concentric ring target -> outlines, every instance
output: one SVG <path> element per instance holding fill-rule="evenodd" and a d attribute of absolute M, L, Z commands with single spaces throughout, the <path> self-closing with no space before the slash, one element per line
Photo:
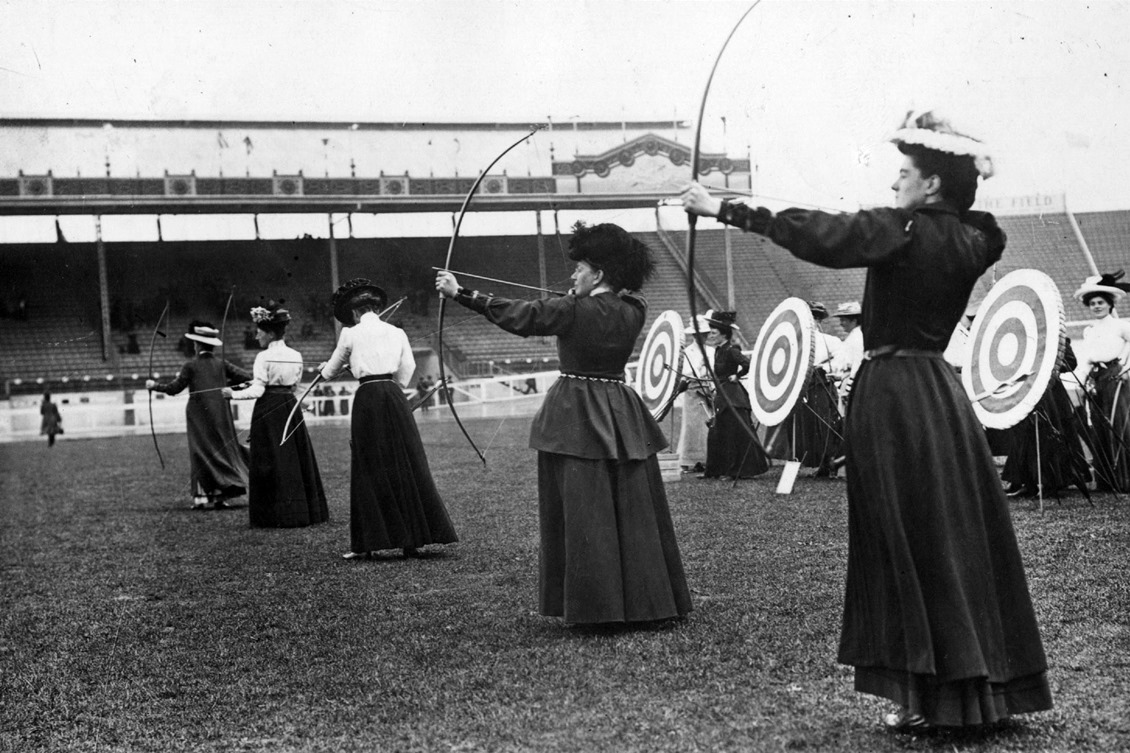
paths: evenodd
<path fill-rule="evenodd" d="M 783 300 L 770 315 L 761 328 L 751 357 L 752 365 L 749 379 L 752 413 L 759 422 L 767 426 L 774 426 L 782 423 L 792 410 L 804 389 L 813 367 L 814 351 L 814 323 L 808 304 L 802 299 L 793 297 Z"/>
<path fill-rule="evenodd" d="M 662 312 L 652 325 L 644 342 L 637 371 L 636 388 L 650 412 L 658 418 L 666 409 L 675 395 L 681 379 L 683 331 L 684 327 L 680 314 L 672 310 Z"/>
<path fill-rule="evenodd" d="M 1066 338 L 1062 299 L 1056 285 L 1049 276 L 1037 270 L 1026 269 L 1011 272 L 996 283 L 978 309 L 969 338 L 969 349 L 962 370 L 962 383 L 982 424 L 988 428 L 1005 429 L 1015 425 L 1027 416 L 1043 395 L 1051 379 L 1057 377 Z"/>

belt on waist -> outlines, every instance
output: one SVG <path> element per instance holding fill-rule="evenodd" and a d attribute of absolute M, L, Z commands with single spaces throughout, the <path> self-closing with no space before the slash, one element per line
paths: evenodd
<path fill-rule="evenodd" d="M 266 393 L 293 393 L 296 385 L 267 385 L 264 389 Z"/>
<path fill-rule="evenodd" d="M 395 378 L 393 374 L 381 374 L 379 375 L 371 375 L 360 377 L 358 381 L 361 384 L 377 381 L 391 381 Z"/>
<path fill-rule="evenodd" d="M 587 375 L 561 372 L 560 377 L 566 378 L 600 382 L 615 383 L 624 383 L 624 377 L 615 377 Z"/>
<path fill-rule="evenodd" d="M 911 348 L 905 348 L 894 345 L 887 345 L 875 349 L 867 350 L 864 356 L 865 360 L 888 357 L 908 357 L 931 358 L 941 358 L 943 354 L 939 351 Z"/>

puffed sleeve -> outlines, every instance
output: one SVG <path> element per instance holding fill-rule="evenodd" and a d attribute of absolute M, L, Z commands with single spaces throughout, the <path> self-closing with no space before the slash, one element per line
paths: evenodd
<path fill-rule="evenodd" d="M 407 335 L 403 330 L 397 329 L 401 349 L 399 366 L 396 372 L 396 379 L 402 387 L 407 387 L 414 372 L 416 364 L 409 339 Z"/>
<path fill-rule="evenodd" d="M 269 381 L 268 365 L 267 361 L 268 351 L 264 350 L 259 352 L 256 356 L 253 367 L 251 384 L 243 389 L 233 389 L 232 398 L 237 400 L 254 399 L 262 396 Z"/>
<path fill-rule="evenodd" d="M 352 328 L 347 327 L 342 329 L 337 345 L 321 374 L 324 380 L 330 380 L 337 376 L 349 363 L 352 350 Z"/>

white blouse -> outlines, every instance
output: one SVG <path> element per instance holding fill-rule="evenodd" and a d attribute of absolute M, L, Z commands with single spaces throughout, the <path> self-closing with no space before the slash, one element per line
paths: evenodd
<path fill-rule="evenodd" d="M 251 385 L 246 388 L 232 391 L 232 398 L 237 400 L 254 399 L 263 396 L 266 386 L 288 386 L 293 388 L 300 382 L 302 375 L 302 357 L 299 352 L 289 347 L 281 339 L 270 342 L 266 349 L 257 354 L 253 369 L 253 379 Z"/>
<path fill-rule="evenodd" d="M 373 312 L 364 313 L 356 326 L 342 329 L 338 344 L 322 371 L 322 376 L 328 380 L 333 378 L 348 365 L 354 376 L 359 379 L 366 376 L 392 374 L 402 387 L 407 387 L 415 370 L 415 361 L 408 338 L 403 330 L 383 321 Z"/>
<path fill-rule="evenodd" d="M 1086 328 L 1080 341 L 1072 344 L 1079 362 L 1075 372 L 1080 384 L 1084 383 L 1094 364 L 1121 360 L 1125 366 L 1130 348 L 1130 322 L 1108 315 Z"/>

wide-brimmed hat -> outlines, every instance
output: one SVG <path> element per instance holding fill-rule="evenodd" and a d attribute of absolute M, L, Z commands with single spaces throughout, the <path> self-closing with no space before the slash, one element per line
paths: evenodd
<path fill-rule="evenodd" d="M 932 150 L 956 155 L 973 157 L 975 166 L 982 178 L 986 179 L 992 176 L 994 172 L 993 162 L 984 143 L 973 137 L 957 131 L 947 117 L 936 111 L 912 111 L 907 113 L 900 126 L 888 139 L 894 144 L 916 144 Z"/>
<path fill-rule="evenodd" d="M 333 295 L 332 302 L 335 319 L 346 326 L 354 326 L 352 310 L 362 299 L 369 297 L 377 307 L 383 307 L 388 299 L 384 290 L 365 278 L 355 278 L 348 281 L 337 289 Z"/>
<path fill-rule="evenodd" d="M 184 336 L 191 340 L 214 346 L 222 346 L 222 341 L 219 337 L 219 331 L 214 327 L 203 325 L 194 325 Z"/>
<path fill-rule="evenodd" d="M 808 304 L 810 311 L 814 319 L 818 321 L 826 319 L 828 316 L 828 312 L 826 307 L 822 302 L 814 301 L 809 301 Z"/>
<path fill-rule="evenodd" d="M 861 304 L 857 301 L 852 301 L 839 304 L 834 312 L 833 316 L 838 317 L 857 317 L 861 316 Z"/>
<path fill-rule="evenodd" d="M 701 326 L 707 328 L 712 326 L 717 327 L 727 327 L 733 330 L 740 330 L 740 328 L 736 323 L 736 311 L 723 311 L 710 309 L 704 314 L 699 316 L 698 320 Z"/>
<path fill-rule="evenodd" d="M 1073 297 L 1082 302 L 1089 296 L 1093 294 L 1104 294 L 1112 296 L 1116 301 L 1123 299 L 1130 284 L 1118 282 L 1125 274 L 1122 269 L 1114 273 L 1104 274 L 1087 277 L 1081 286 L 1075 292 Z"/>

